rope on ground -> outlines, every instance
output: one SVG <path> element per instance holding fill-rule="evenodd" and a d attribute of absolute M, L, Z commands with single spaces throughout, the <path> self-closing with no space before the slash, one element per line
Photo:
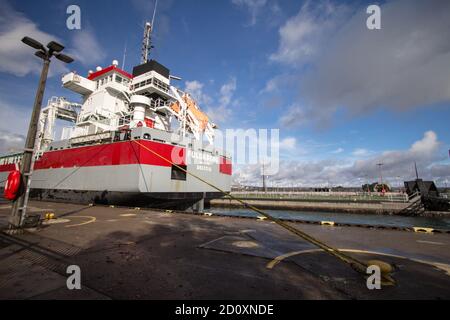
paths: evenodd
<path fill-rule="evenodd" d="M 296 235 L 322 249 L 329 254 L 337 258 L 350 266 L 356 271 L 365 275 L 367 271 L 368 266 L 365 262 L 361 261 L 342 252 L 313 237 L 302 231 L 270 215 L 264 211 L 240 199 L 235 197 L 211 183 L 200 177 L 190 172 L 168 159 L 136 140 L 132 140 L 132 141 L 161 159 L 176 167 L 178 169 L 201 181 L 211 187 L 230 198 L 241 203 L 248 208 L 258 213 Z M 395 284 L 395 280 L 388 275 L 382 274 L 381 276 L 386 283 Z"/>

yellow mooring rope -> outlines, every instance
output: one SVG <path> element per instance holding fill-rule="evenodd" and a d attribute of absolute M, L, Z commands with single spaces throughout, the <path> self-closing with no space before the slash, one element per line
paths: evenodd
<path fill-rule="evenodd" d="M 239 202 L 248 208 L 258 213 L 282 227 L 307 241 L 324 250 L 324 251 L 337 258 L 349 265 L 356 271 L 365 275 L 366 275 L 368 264 L 341 252 L 338 249 L 334 248 L 302 231 L 301 231 L 257 208 L 236 197 L 198 176 L 190 172 L 146 146 L 136 140 L 131 140 L 133 142 L 182 171 L 199 180 L 222 193 L 228 197 Z M 383 282 L 391 285 L 395 284 L 395 280 L 387 274 L 381 274 Z"/>

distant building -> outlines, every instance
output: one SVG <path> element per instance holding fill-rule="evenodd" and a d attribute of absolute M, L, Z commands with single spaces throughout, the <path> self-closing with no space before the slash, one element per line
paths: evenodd
<path fill-rule="evenodd" d="M 425 181 L 421 179 L 415 179 L 417 180 L 409 181 L 405 181 L 404 183 L 406 191 L 407 194 L 410 195 L 416 192 L 421 192 L 419 193 L 423 196 L 427 196 L 438 197 L 439 193 L 434 181 Z"/>

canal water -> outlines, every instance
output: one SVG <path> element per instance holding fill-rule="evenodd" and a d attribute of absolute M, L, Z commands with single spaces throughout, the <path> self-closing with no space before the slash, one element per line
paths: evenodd
<path fill-rule="evenodd" d="M 264 210 L 274 217 L 284 219 L 310 221 L 332 221 L 340 223 L 357 224 L 390 226 L 403 227 L 426 227 L 440 229 L 450 230 L 450 217 L 446 218 L 434 217 L 414 217 L 396 216 L 349 213 L 335 213 L 319 212 L 297 211 L 269 210 Z M 208 209 L 209 212 L 219 215 L 226 215 L 250 217 L 255 217 L 260 215 L 255 212 L 247 209 L 225 208 L 215 208 Z"/>

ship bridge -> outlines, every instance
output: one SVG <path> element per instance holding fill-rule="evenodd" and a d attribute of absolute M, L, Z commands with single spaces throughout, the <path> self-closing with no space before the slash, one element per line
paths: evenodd
<path fill-rule="evenodd" d="M 86 78 L 72 71 L 62 77 L 63 87 L 81 95 L 83 101 L 80 112 L 77 113 L 76 121 L 68 119 L 72 122 L 76 122 L 74 127 L 64 129 L 64 139 L 80 137 L 125 129 L 130 129 L 140 127 L 148 127 L 171 132 L 172 119 L 178 120 L 177 132 L 181 137 L 191 134 L 198 140 L 202 140 L 204 136 L 213 144 L 215 127 L 190 95 L 171 85 L 172 77 L 168 68 L 155 60 L 148 60 L 133 68 L 132 74 L 118 68 L 118 63 L 115 59 L 107 68 L 97 67 L 95 72 L 90 70 Z"/>

